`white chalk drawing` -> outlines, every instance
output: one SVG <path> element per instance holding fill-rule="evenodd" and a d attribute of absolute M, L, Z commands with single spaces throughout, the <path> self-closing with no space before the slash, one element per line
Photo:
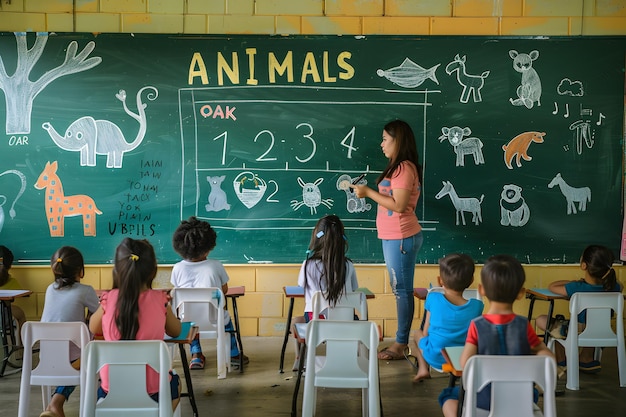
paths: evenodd
<path fill-rule="evenodd" d="M 267 185 L 265 181 L 256 174 L 246 170 L 238 175 L 233 182 L 233 185 L 237 198 L 249 209 L 255 206 L 263 197 L 267 189 Z"/>
<path fill-rule="evenodd" d="M 26 178 L 24 174 L 20 171 L 16 170 L 7 170 L 1 173 L 0 172 L 0 177 L 10 174 L 16 175 L 20 182 L 20 188 L 16 195 L 12 201 L 9 210 L 9 215 L 13 220 L 16 216 L 15 205 L 24 192 L 26 187 Z M 3 194 L 0 194 L 0 233 L 2 230 L 4 225 L 5 219 L 5 215 L 4 206 L 8 200 L 7 196 Z"/>
<path fill-rule="evenodd" d="M 548 185 L 548 188 L 552 188 L 556 185 L 558 185 L 562 194 L 565 198 L 567 203 L 567 215 L 578 213 L 575 204 L 578 203 L 578 211 L 586 211 L 587 206 L 587 202 L 591 202 L 591 189 L 588 187 L 582 187 L 578 188 L 572 187 L 565 182 L 560 173 L 557 173 Z"/>
<path fill-rule="evenodd" d="M 471 96 L 474 102 L 482 102 L 481 90 L 484 85 L 485 78 L 490 74 L 490 71 L 485 71 L 480 75 L 473 75 L 467 74 L 465 65 L 466 57 L 465 55 L 461 57 L 457 53 L 452 61 L 445 68 L 446 73 L 449 75 L 456 71 L 457 73 L 457 81 L 463 88 L 460 98 L 460 103 L 468 103 L 471 94 Z"/>
<path fill-rule="evenodd" d="M 597 120 L 596 125 L 600 126 L 602 124 L 602 120 L 605 118 L 606 118 L 604 114 L 600 112 L 599 115 L 598 122 Z"/>
<path fill-rule="evenodd" d="M 520 186 L 513 184 L 503 185 L 500 202 L 501 214 L 501 225 L 519 227 L 523 226 L 530 220 L 530 210 L 521 194 L 522 190 Z"/>
<path fill-rule="evenodd" d="M 415 88 L 419 86 L 428 79 L 430 79 L 437 84 L 439 83 L 436 77 L 436 71 L 440 64 L 437 64 L 430 68 L 426 69 L 417 64 L 407 57 L 400 66 L 399 66 L 385 70 L 379 69 L 376 72 L 379 77 L 383 77 L 395 84 L 405 88 Z"/>
<path fill-rule="evenodd" d="M 317 207 L 321 204 L 328 208 L 332 208 L 333 200 L 331 199 L 322 199 L 320 190 L 318 186 L 323 182 L 323 178 L 319 178 L 312 183 L 305 183 L 300 176 L 297 179 L 299 185 L 302 187 L 303 191 L 302 195 L 303 199 L 302 201 L 294 200 L 291 201 L 291 208 L 295 211 L 304 206 L 309 207 L 312 215 L 317 213 Z"/>
<path fill-rule="evenodd" d="M 563 78 L 559 83 L 556 90 L 559 95 L 566 95 L 574 97 L 580 97 L 584 95 L 584 90 L 583 85 L 581 81 L 573 81 L 568 78 Z"/>
<path fill-rule="evenodd" d="M 57 160 L 51 163 L 47 162 L 34 186 L 37 189 L 45 189 L 44 201 L 45 203 L 45 213 L 49 227 L 49 232 L 51 237 L 64 237 L 64 232 L 65 218 L 69 217 L 82 216 L 83 224 L 83 232 L 84 236 L 96 236 L 96 215 L 102 214 L 91 197 L 87 195 L 65 195 L 61 181 L 57 174 L 58 164 Z"/>
<path fill-rule="evenodd" d="M 351 183 L 359 177 L 352 178 L 347 174 L 341 174 L 337 180 L 336 186 L 338 190 L 344 190 L 346 195 L 347 200 L 346 205 L 348 213 L 356 213 L 368 211 L 371 209 L 371 204 L 367 202 L 365 198 L 358 198 L 354 192 L 349 186 L 350 182 Z M 358 184 L 367 184 L 367 180 L 363 178 L 356 183 Z"/>
<path fill-rule="evenodd" d="M 593 109 L 587 108 L 583 108 L 582 102 L 580 105 L 580 114 L 581 118 L 583 116 L 591 117 L 593 114 Z"/>
<path fill-rule="evenodd" d="M 484 194 L 481 195 L 480 199 L 472 197 L 468 198 L 462 198 L 458 196 L 453 185 L 450 181 L 443 181 L 443 188 L 436 194 L 435 198 L 440 199 L 448 194 L 456 211 L 456 225 L 459 225 L 459 217 L 460 217 L 463 225 L 466 225 L 464 214 L 464 212 L 468 212 L 472 213 L 472 222 L 477 226 L 482 220 L 481 205 L 484 199 Z"/>
<path fill-rule="evenodd" d="M 594 140 L 595 132 L 592 131 L 590 121 L 579 120 L 569 125 L 569 130 L 573 131 L 573 136 L 576 143 L 576 150 L 579 155 L 581 155 L 583 150 L 583 140 L 587 148 L 591 149 L 595 142 Z"/>
<path fill-rule="evenodd" d="M 15 32 L 17 48 L 17 56 L 15 72 L 10 76 L 0 55 L 0 87 L 4 92 L 6 103 L 6 135 L 23 134 L 29 134 L 31 130 L 31 117 L 34 99 L 52 82 L 64 76 L 88 70 L 100 64 L 102 60 L 100 57 L 88 57 L 95 47 L 95 42 L 91 41 L 79 53 L 77 41 L 71 41 L 66 49 L 64 62 L 58 66 L 45 72 L 36 80 L 31 81 L 31 72 L 36 65 L 42 55 L 48 39 L 48 33 L 37 33 L 34 45 L 29 49 L 27 43 L 27 35 L 23 32 Z M 12 58 L 7 62 L 14 62 Z M 35 73 L 40 74 L 39 70 Z"/>
<path fill-rule="evenodd" d="M 229 210 L 230 209 L 230 205 L 227 200 L 227 196 L 225 192 L 221 189 L 221 185 L 225 178 L 224 174 L 223 176 L 207 176 L 207 181 L 210 185 L 211 189 L 208 198 L 208 204 L 205 205 L 205 210 L 208 212 L 216 211 Z"/>
<path fill-rule="evenodd" d="M 457 126 L 451 127 L 442 127 L 442 134 L 438 139 L 442 142 L 447 139 L 452 146 L 456 155 L 456 166 L 464 166 L 464 155 L 473 155 L 475 165 L 483 164 L 485 163 L 482 151 L 483 144 L 481 140 L 475 137 L 468 137 L 463 139 L 464 136 L 468 136 L 472 133 L 470 127 L 461 128 Z"/>
<path fill-rule="evenodd" d="M 513 61 L 513 66 L 514 70 L 522 74 L 521 81 L 521 85 L 516 89 L 517 99 L 510 98 L 510 103 L 516 106 L 525 106 L 530 110 L 536 101 L 540 107 L 542 90 L 541 81 L 532 63 L 539 57 L 539 52 L 533 49 L 529 54 L 523 53 L 519 53 L 514 50 L 510 50 L 509 55 Z"/>
<path fill-rule="evenodd" d="M 531 143 L 543 143 L 544 141 L 545 132 L 528 131 L 530 132 L 524 132 L 511 139 L 507 144 L 502 146 L 504 153 L 504 162 L 509 169 L 513 169 L 512 164 L 513 159 L 515 156 L 517 167 L 521 167 L 521 158 L 527 161 L 531 161 L 532 157 L 528 155 L 528 149 Z"/>
<path fill-rule="evenodd" d="M 82 117 L 73 122 L 66 130 L 64 135 L 60 135 L 49 122 L 44 122 L 41 127 L 46 130 L 57 146 L 64 150 L 80 152 L 80 166 L 96 166 L 96 155 L 107 155 L 106 168 L 122 168 L 124 153 L 134 150 L 142 143 L 147 129 L 147 119 L 145 111 L 147 105 L 141 101 L 141 94 L 148 89 L 146 96 L 151 102 L 158 97 L 158 91 L 155 87 L 147 86 L 139 90 L 136 96 L 137 113 L 132 112 L 126 105 L 126 92 L 121 90 L 115 96 L 122 102 L 125 112 L 139 123 L 139 130 L 134 140 L 128 144 L 119 126 L 107 120 L 97 120 L 89 116 Z"/>

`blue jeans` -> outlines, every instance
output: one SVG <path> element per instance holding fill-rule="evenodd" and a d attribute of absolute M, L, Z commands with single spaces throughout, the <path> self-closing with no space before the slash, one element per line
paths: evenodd
<path fill-rule="evenodd" d="M 396 335 L 396 342 L 400 344 L 408 344 L 410 331 L 414 313 L 414 299 L 413 292 L 415 267 L 417 256 L 423 242 L 423 236 L 421 232 L 413 236 L 397 240 L 382 240 L 383 254 L 389 275 L 391 287 L 396 299 L 398 327 Z"/>
<path fill-rule="evenodd" d="M 191 354 L 202 354 L 202 350 L 198 335 L 192 341 L 190 345 L 190 350 Z M 234 333 L 230 333 L 231 343 L 231 357 L 235 357 L 239 355 L 239 351 L 236 338 Z M 225 326 L 226 332 L 234 330 L 234 327 L 231 320 Z"/>

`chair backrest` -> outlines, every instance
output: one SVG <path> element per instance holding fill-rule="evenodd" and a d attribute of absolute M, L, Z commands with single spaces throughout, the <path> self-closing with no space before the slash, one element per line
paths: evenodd
<path fill-rule="evenodd" d="M 90 342 L 90 334 L 85 322 L 34 322 L 28 321 L 22 326 L 21 335 L 24 351 L 20 390 L 18 417 L 26 417 L 28 413 L 30 385 L 42 385 L 42 394 L 45 406 L 49 397 L 50 386 L 58 385 L 63 386 L 82 385 L 80 372 L 70 364 L 70 342 L 82 350 Z M 32 369 L 33 362 L 32 357 L 33 347 L 39 340 L 39 362 L 36 368 Z"/>
<path fill-rule="evenodd" d="M 465 390 L 465 407 L 463 415 L 468 417 L 477 415 L 476 398 L 476 393 L 490 383 L 492 384 L 491 403 L 489 416 L 526 417 L 534 415 L 533 388 L 535 383 L 540 386 L 543 391 L 543 416 L 548 417 L 556 416 L 555 396 L 556 382 L 556 364 L 553 358 L 541 355 L 516 356 L 512 355 L 476 355 L 469 358 L 463 370 L 463 383 Z"/>
<path fill-rule="evenodd" d="M 172 416 L 172 404 L 169 377 L 169 371 L 171 367 L 170 354 L 165 342 L 156 340 L 133 340 L 131 341 L 93 341 L 88 344 L 83 354 L 81 372 L 85 381 L 84 390 L 84 403 L 80 415 L 84 417 L 129 415 L 142 417 L 146 416 Z M 146 385 L 146 364 L 159 373 L 159 399 L 158 404 L 148 396 Z M 109 393 L 102 401 L 97 401 L 97 390 L 99 386 L 98 373 L 104 365 L 108 365 L 109 381 Z"/>
<path fill-rule="evenodd" d="M 327 319 L 332 320 L 353 320 L 356 311 L 360 320 L 368 321 L 368 312 L 366 295 L 362 292 L 349 292 L 344 294 L 338 301 L 334 307 L 330 307 L 328 300 L 325 297 L 323 292 L 318 291 L 313 294 L 312 300 L 313 312 L 313 318 L 317 318 L 327 309 Z"/>
<path fill-rule="evenodd" d="M 623 311 L 624 301 L 622 293 L 614 292 L 603 292 L 599 293 L 574 293 L 570 299 L 570 314 L 571 318 L 567 334 L 574 335 L 578 334 L 578 321 L 576 318 L 581 311 L 586 310 L 586 325 L 584 330 L 578 336 L 578 346 L 617 346 L 617 342 L 618 338 L 624 339 L 624 334 L 623 325 L 616 326 L 617 334 L 613 331 L 611 324 L 611 311 L 614 311 L 616 315 L 616 321 L 618 324 L 623 323 Z"/>
<path fill-rule="evenodd" d="M 198 326 L 201 337 L 205 338 L 210 337 L 217 338 L 217 333 L 224 330 L 224 314 L 225 298 L 221 289 L 216 287 L 209 287 L 205 288 L 176 288 L 171 291 L 172 301 L 172 307 L 174 312 L 181 321 L 192 321 Z"/>
<path fill-rule="evenodd" d="M 468 288 L 463 291 L 463 297 L 467 300 L 473 299 L 477 299 L 482 301 L 482 296 L 481 298 L 480 294 L 477 289 L 472 289 Z M 436 286 L 428 289 L 428 293 L 434 292 L 443 293 L 444 293 L 444 288 L 442 287 Z"/>

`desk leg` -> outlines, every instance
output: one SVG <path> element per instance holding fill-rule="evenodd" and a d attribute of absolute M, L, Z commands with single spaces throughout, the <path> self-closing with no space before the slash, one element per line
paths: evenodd
<path fill-rule="evenodd" d="M 239 365 L 240 373 L 243 373 L 244 369 L 243 362 L 244 354 L 240 331 L 239 321 L 238 317 L 237 298 L 233 296 L 232 301 L 233 309 L 233 313 L 235 325 L 235 333 L 238 345 L 239 351 Z"/>
<path fill-rule="evenodd" d="M 553 299 L 549 300 L 549 305 L 547 318 L 546 323 L 546 329 L 544 335 L 544 343 L 547 345 L 549 337 L 549 330 L 551 325 L 553 313 L 554 301 Z"/>
<path fill-rule="evenodd" d="M 292 296 L 290 299 L 290 303 L 286 325 L 283 343 L 281 352 L 279 373 L 284 373 L 283 369 L 284 365 L 284 360 L 286 348 L 290 332 L 290 328 L 292 317 L 295 300 Z"/>
<path fill-rule="evenodd" d="M 528 314 L 528 318 L 527 316 L 529 323 L 532 319 L 532 317 L 534 306 L 534 305 L 536 298 L 533 296 L 529 296 L 530 300 L 529 310 Z"/>
<path fill-rule="evenodd" d="M 7 365 L 9 365 L 19 370 L 20 366 L 9 362 L 10 356 L 18 349 L 16 346 L 16 338 L 13 327 L 13 319 L 10 301 L 0 301 L 0 312 L 1 326 L 0 330 L 2 347 L 4 356 L 2 360 L 2 364 L 0 367 L 0 377 L 4 377 Z"/>
<path fill-rule="evenodd" d="M 306 352 L 306 342 L 301 343 L 297 377 L 292 400 L 292 404 L 291 417 L 297 417 L 297 402 L 300 384 L 302 375 L 304 371 L 304 367 Z"/>
<path fill-rule="evenodd" d="M 198 417 L 198 412 L 194 393 L 192 383 L 189 365 L 184 344 L 179 344 L 179 348 L 183 370 L 185 377 L 187 391 L 186 395 L 181 392 L 181 396 L 188 396 L 190 400 L 190 402 L 193 412 L 194 417 Z"/>

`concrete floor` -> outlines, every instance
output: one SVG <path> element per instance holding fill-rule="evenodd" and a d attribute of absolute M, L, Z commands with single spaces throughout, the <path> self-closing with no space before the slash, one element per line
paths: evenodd
<path fill-rule="evenodd" d="M 290 416 L 292 394 L 295 383 L 295 374 L 290 370 L 294 360 L 293 348 L 289 344 L 285 362 L 285 374 L 278 373 L 282 337 L 243 337 L 245 353 L 251 358 L 243 373 L 232 371 L 224 381 L 216 379 L 214 349 L 211 341 L 203 341 L 207 362 L 205 369 L 192 371 L 193 382 L 200 416 L 252 416 L 259 417 Z M 412 383 L 413 369 L 408 361 L 380 361 L 381 392 L 385 417 L 405 417 L 413 414 L 421 417 L 442 416 L 436 397 L 448 382 L 447 376 L 436 374 L 432 379 L 416 384 Z M 603 356 L 601 373 L 591 375 L 580 374 L 580 391 L 567 391 L 556 399 L 558 415 L 571 417 L 584 416 L 623 416 L 626 411 L 626 388 L 619 388 L 615 348 L 605 348 Z M 335 416 L 348 417 L 361 415 L 360 390 L 335 390 L 327 389 L 318 393 L 318 415 L 331 417 Z M 0 417 L 17 417 L 20 377 L 18 372 L 0 378 Z M 39 387 L 31 387 L 30 416 L 38 416 L 41 409 L 41 395 Z M 78 416 L 78 390 L 65 407 L 67 417 Z M 182 398 L 182 416 L 192 416 L 188 398 Z M 179 374 L 183 374 L 178 357 L 174 364 Z M 565 380 L 564 376 L 558 383 L 558 388 L 564 390 Z M 380 343 L 384 347 L 390 344 L 391 340 Z"/>

